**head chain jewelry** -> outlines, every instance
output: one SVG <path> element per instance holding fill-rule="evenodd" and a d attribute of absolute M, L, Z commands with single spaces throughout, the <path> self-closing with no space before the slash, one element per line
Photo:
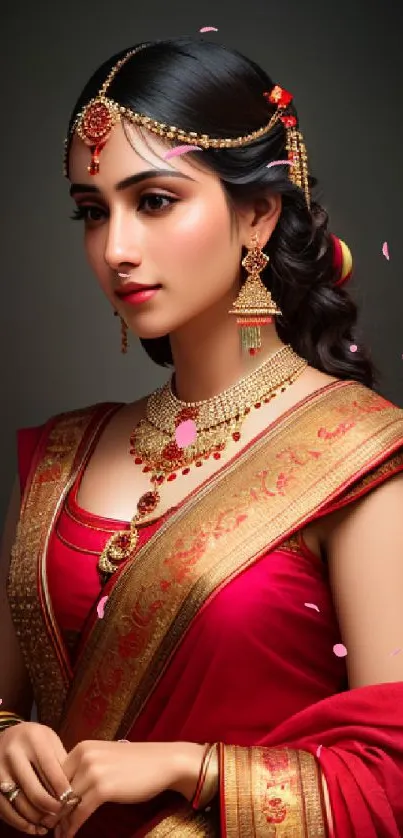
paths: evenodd
<path fill-rule="evenodd" d="M 158 136 L 177 140 L 182 144 L 194 145 L 205 149 L 214 148 L 218 149 L 242 147 L 267 134 L 278 121 L 282 122 L 286 131 L 286 147 L 290 164 L 289 175 L 291 181 L 305 192 L 306 203 L 309 209 L 311 204 L 309 185 L 306 147 L 301 133 L 297 128 L 297 117 L 285 113 L 293 99 L 292 95 L 278 85 L 274 86 L 271 92 L 264 92 L 264 96 L 269 103 L 276 106 L 276 110 L 269 122 L 260 128 L 248 134 L 234 138 L 213 138 L 206 134 L 198 134 L 194 132 L 187 132 L 179 128 L 165 124 L 123 106 L 107 96 L 107 91 L 122 66 L 137 52 L 146 45 L 142 45 L 130 51 L 114 65 L 96 97 L 90 100 L 77 116 L 72 125 L 68 136 L 65 140 L 65 148 L 63 174 L 67 177 L 67 158 L 69 143 L 75 132 L 91 150 L 91 160 L 88 170 L 91 175 L 99 173 L 99 154 L 109 138 L 114 125 L 124 118 L 133 123 L 142 126 Z"/>

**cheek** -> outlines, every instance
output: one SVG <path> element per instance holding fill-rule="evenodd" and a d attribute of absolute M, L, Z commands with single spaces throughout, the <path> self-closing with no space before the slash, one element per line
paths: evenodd
<path fill-rule="evenodd" d="M 169 243 L 170 252 L 178 259 L 184 259 L 191 258 L 195 263 L 194 268 L 202 261 L 204 263 L 213 257 L 219 257 L 220 251 L 225 250 L 230 243 L 230 227 L 227 210 L 210 204 L 202 204 L 188 205 L 183 214 L 177 216 L 170 232 Z"/>

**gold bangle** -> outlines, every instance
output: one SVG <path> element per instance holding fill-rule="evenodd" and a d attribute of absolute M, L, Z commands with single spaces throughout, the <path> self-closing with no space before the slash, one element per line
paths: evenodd
<path fill-rule="evenodd" d="M 6 711 L 0 711 L 0 733 L 7 729 L 8 727 L 13 726 L 22 722 L 26 720 L 16 714 Z"/>
<path fill-rule="evenodd" d="M 196 811 L 204 810 L 210 804 L 217 794 L 219 789 L 219 773 L 218 750 L 218 745 L 215 743 L 208 748 L 203 761 L 200 776 L 201 781 L 198 785 L 198 790 L 192 805 Z"/>

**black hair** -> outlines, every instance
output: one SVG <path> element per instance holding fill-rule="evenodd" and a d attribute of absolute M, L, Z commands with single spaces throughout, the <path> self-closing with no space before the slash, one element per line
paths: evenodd
<path fill-rule="evenodd" d="M 279 120 L 267 134 L 240 148 L 202 150 L 203 163 L 219 176 L 231 212 L 249 200 L 271 192 L 281 195 L 282 209 L 276 226 L 265 248 L 270 261 L 260 276 L 283 313 L 275 319 L 276 332 L 281 341 L 288 344 L 313 367 L 336 377 L 357 380 L 373 390 L 380 374 L 368 350 L 356 334 L 358 308 L 345 286 L 336 287 L 338 275 L 333 263 L 333 249 L 328 213 L 312 194 L 319 181 L 310 174 L 311 208 L 307 207 L 304 191 L 290 181 L 288 165 L 266 166 L 270 161 L 287 159 L 285 127 Z M 121 67 L 108 89 L 107 95 L 122 105 L 159 121 L 185 130 L 217 137 L 235 137 L 251 133 L 267 123 L 275 110 L 262 93 L 271 91 L 275 84 L 265 71 L 252 60 L 233 49 L 200 38 L 184 36 L 147 43 Z M 112 68 L 129 50 L 124 50 L 107 61 L 93 74 L 77 102 L 70 119 L 70 130 L 78 113 L 97 94 Z M 141 339 L 141 343 L 152 360 L 163 366 L 172 365 L 170 342 L 167 335 L 156 339 Z M 286 112 L 299 118 L 292 102 Z M 190 153 L 186 157 L 195 160 L 200 152 Z M 349 349 L 354 343 L 358 347 L 354 353 Z"/>

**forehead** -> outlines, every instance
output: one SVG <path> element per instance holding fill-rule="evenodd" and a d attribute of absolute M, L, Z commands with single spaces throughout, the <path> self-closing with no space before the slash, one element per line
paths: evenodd
<path fill-rule="evenodd" d="M 197 182 L 219 180 L 217 175 L 206 167 L 201 160 L 190 160 L 187 154 L 179 155 L 165 161 L 164 156 L 173 146 L 168 141 L 158 137 L 145 129 L 131 124 L 126 121 L 122 121 L 115 125 L 99 157 L 100 163 L 100 171 L 98 175 L 94 176 L 89 175 L 87 168 L 91 159 L 91 150 L 75 133 L 72 139 L 69 154 L 69 177 L 71 181 L 88 181 L 95 185 L 102 182 L 116 182 L 145 169 L 166 169 L 181 172 Z M 202 158 L 203 150 L 195 153 Z"/>

